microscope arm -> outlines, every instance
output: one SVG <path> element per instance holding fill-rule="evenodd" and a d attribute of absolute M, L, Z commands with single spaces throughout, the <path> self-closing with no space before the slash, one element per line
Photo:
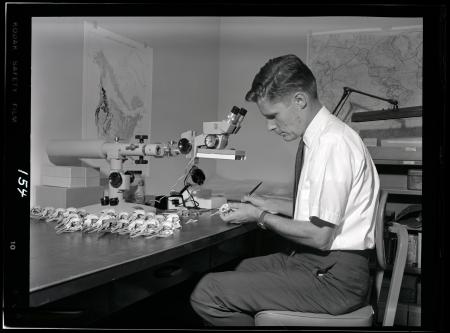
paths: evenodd
<path fill-rule="evenodd" d="M 47 152 L 49 156 L 86 158 L 109 159 L 126 159 L 127 157 L 138 156 L 147 156 L 160 157 L 176 155 L 180 154 L 180 150 L 169 145 L 157 144 L 132 143 L 108 142 L 104 140 L 81 140 L 63 141 L 60 140 L 56 141 L 51 141 L 47 146 Z"/>
<path fill-rule="evenodd" d="M 51 141 L 47 146 L 47 152 L 49 157 L 71 157 L 101 159 L 107 159 L 110 165 L 109 184 L 109 189 L 108 193 L 110 198 L 117 198 L 119 202 L 123 200 L 123 191 L 130 189 L 130 175 L 123 172 L 123 162 L 130 157 L 140 157 L 134 162 L 137 164 L 145 164 L 149 162 L 143 158 L 146 156 L 162 157 L 188 153 L 191 149 L 191 143 L 186 139 L 182 139 L 177 143 L 173 140 L 167 144 L 147 144 L 143 142 L 144 136 L 135 136 L 139 139 L 139 143 L 120 143 L 117 138 L 115 142 L 107 142 L 104 140 L 83 140 L 61 141 Z"/>
<path fill-rule="evenodd" d="M 182 154 L 189 158 L 205 158 L 239 160 L 245 160 L 245 152 L 232 149 L 223 149 L 227 146 L 229 135 L 237 133 L 246 114 L 247 110 L 234 106 L 225 120 L 218 122 L 207 122 L 203 124 L 203 133 L 197 136 L 194 131 L 188 131 L 182 134 L 178 142 L 172 141 L 167 144 L 147 144 L 143 141 L 149 137 L 145 135 L 136 135 L 137 143 L 121 143 L 117 137 L 114 142 L 108 142 L 104 140 L 88 140 L 50 141 L 47 146 L 47 153 L 49 157 L 68 157 L 102 159 L 107 159 L 110 165 L 109 186 L 109 198 L 118 198 L 119 201 L 123 199 L 123 191 L 129 189 L 129 176 L 123 172 L 123 162 L 130 157 L 139 157 L 135 164 L 145 164 L 149 162 L 143 158 L 149 156 L 157 157 L 174 156 Z"/>

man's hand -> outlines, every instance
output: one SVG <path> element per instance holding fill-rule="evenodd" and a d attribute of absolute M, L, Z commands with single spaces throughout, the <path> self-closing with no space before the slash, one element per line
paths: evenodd
<path fill-rule="evenodd" d="M 257 222 L 258 218 L 262 211 L 261 209 L 250 204 L 240 203 L 229 203 L 231 210 L 229 213 L 221 213 L 220 216 L 223 220 L 228 222 L 237 224 L 251 222 Z"/>
<path fill-rule="evenodd" d="M 248 202 L 262 210 L 268 211 L 272 213 L 277 213 L 278 211 L 274 206 L 271 201 L 271 200 L 266 198 L 262 196 L 255 195 L 251 195 L 251 196 L 246 195 L 240 200 L 243 202 Z"/>

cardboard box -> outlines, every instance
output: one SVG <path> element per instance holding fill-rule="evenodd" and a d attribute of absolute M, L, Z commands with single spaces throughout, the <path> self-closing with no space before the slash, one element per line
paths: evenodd
<path fill-rule="evenodd" d="M 43 207 L 49 206 L 56 208 L 64 208 L 73 207 L 77 208 L 93 204 L 98 203 L 101 197 L 103 197 L 104 189 L 102 186 L 82 187 L 69 188 L 63 187 L 40 185 L 36 186 L 36 205 Z"/>
<path fill-rule="evenodd" d="M 93 168 L 79 167 L 51 166 L 43 166 L 41 174 L 41 184 L 43 185 L 63 187 L 71 188 L 74 187 L 91 187 L 100 185 L 100 172 Z"/>
<path fill-rule="evenodd" d="M 207 199 L 203 198 L 199 198 L 194 196 L 194 198 L 198 203 L 200 208 L 208 209 L 217 208 L 218 208 L 227 202 L 227 198 L 226 197 L 216 196 L 211 196 L 213 197 Z"/>
<path fill-rule="evenodd" d="M 62 187 L 66 188 L 87 187 L 100 186 L 100 178 L 74 178 L 58 177 L 42 176 L 41 181 L 42 185 L 53 186 Z"/>
<path fill-rule="evenodd" d="M 47 165 L 42 167 L 42 175 L 53 177 L 65 177 L 69 178 L 73 177 L 80 178 L 86 178 L 99 177 L 100 175 L 99 171 L 93 168 L 84 167 L 64 166 L 53 166 Z"/>
<path fill-rule="evenodd" d="M 380 173 L 379 175 L 380 183 L 380 187 L 383 188 L 407 189 L 407 175 L 397 174 L 384 174 Z"/>
<path fill-rule="evenodd" d="M 418 147 L 367 147 L 370 153 L 373 160 L 405 160 L 418 161 L 422 161 L 422 148 Z"/>

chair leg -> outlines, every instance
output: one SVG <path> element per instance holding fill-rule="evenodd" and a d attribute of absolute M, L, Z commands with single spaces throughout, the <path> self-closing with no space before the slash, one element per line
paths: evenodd
<path fill-rule="evenodd" d="M 393 326 L 395 318 L 397 307 L 398 299 L 401 287 L 403 277 L 407 254 L 408 246 L 408 235 L 407 231 L 405 227 L 396 223 L 389 227 L 389 231 L 393 232 L 397 234 L 397 248 L 391 280 L 388 294 L 384 316 L 383 321 L 383 326 Z"/>
<path fill-rule="evenodd" d="M 384 271 L 382 270 L 378 270 L 375 277 L 376 281 L 375 280 L 376 286 L 376 298 L 377 300 L 381 297 L 380 296 L 382 285 L 384 275 Z"/>

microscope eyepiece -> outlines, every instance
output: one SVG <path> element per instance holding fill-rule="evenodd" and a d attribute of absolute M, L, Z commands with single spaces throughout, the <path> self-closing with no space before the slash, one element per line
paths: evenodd
<path fill-rule="evenodd" d="M 206 177 L 203 171 L 197 167 L 193 167 L 190 172 L 193 182 L 199 185 L 202 185 L 204 182 Z"/>
<path fill-rule="evenodd" d="M 239 113 L 242 114 L 240 115 L 244 117 L 246 115 L 247 111 L 246 109 L 242 108 L 240 108 Z"/>
<path fill-rule="evenodd" d="M 240 113 L 240 111 L 239 107 L 235 106 L 233 106 L 231 110 L 231 113 L 236 114 Z"/>

